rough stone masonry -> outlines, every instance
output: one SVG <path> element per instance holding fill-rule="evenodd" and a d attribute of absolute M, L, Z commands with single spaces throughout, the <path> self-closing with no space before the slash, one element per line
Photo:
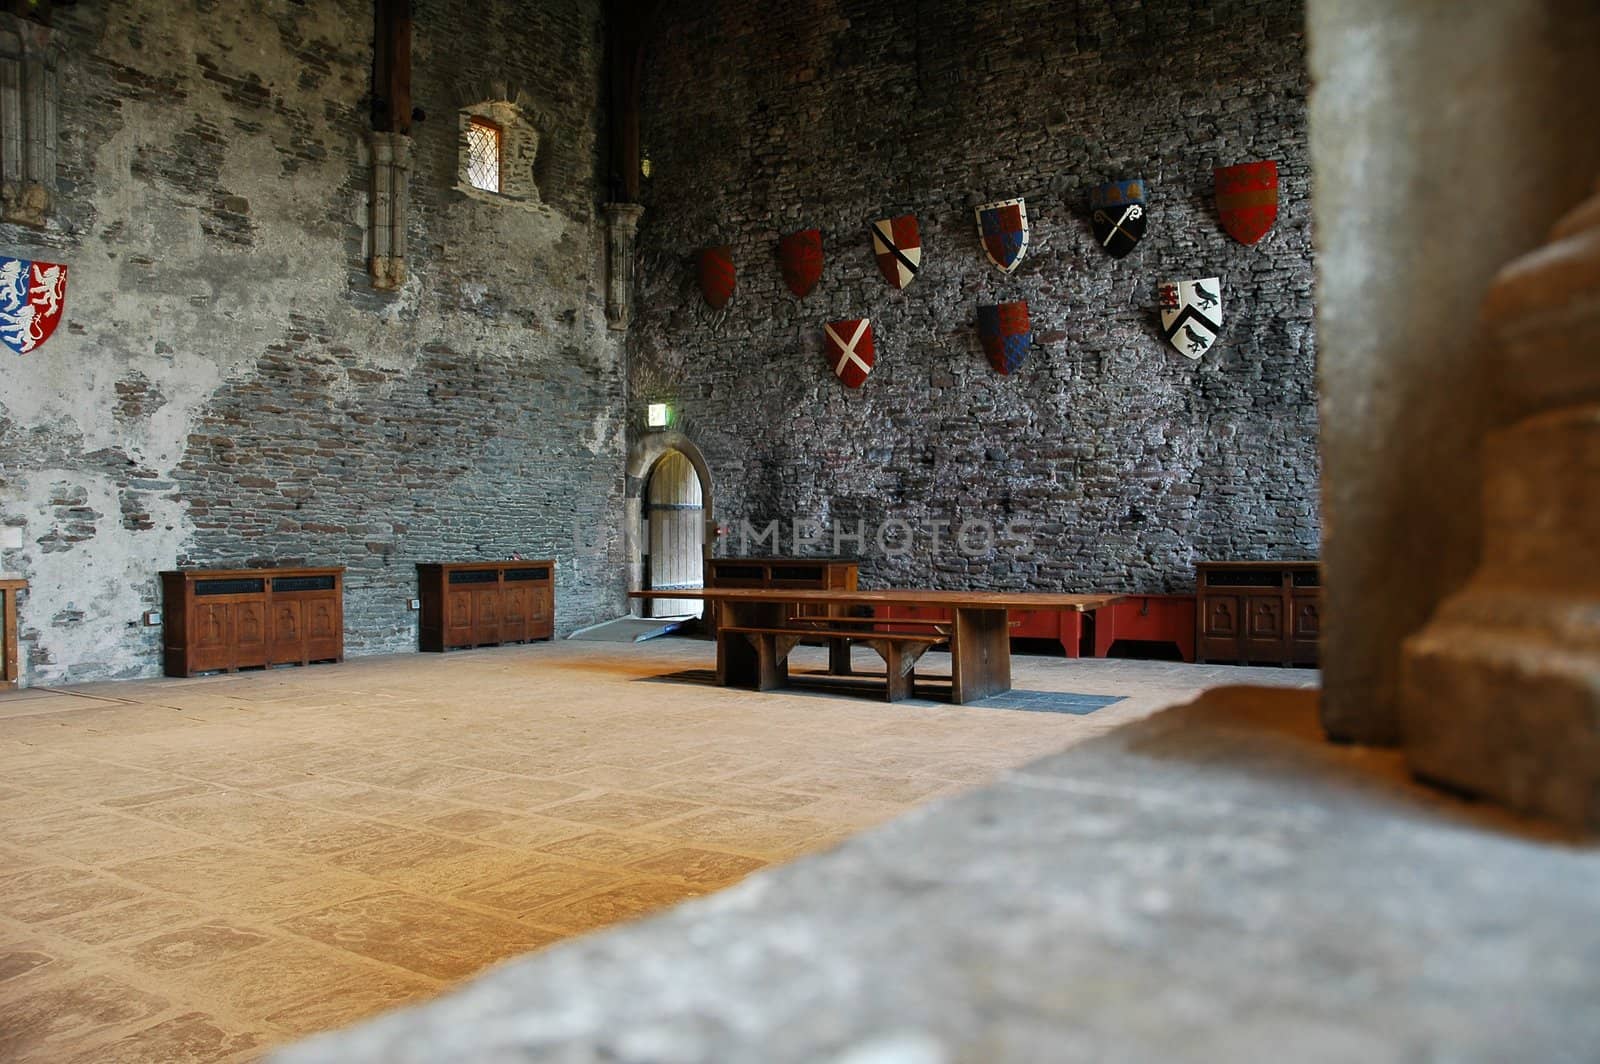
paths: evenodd
<path fill-rule="evenodd" d="M 0 366 L 0 523 L 22 529 L 23 547 L 0 555 L 0 566 L 31 580 L 22 634 L 31 684 L 155 674 L 161 629 L 139 625 L 142 612 L 160 607 L 157 571 L 180 566 L 345 564 L 347 571 L 346 638 L 350 654 L 415 647 L 415 561 L 525 556 L 558 558 L 558 631 L 619 612 L 624 569 L 620 527 L 624 442 L 621 347 L 604 328 L 602 227 L 594 210 L 602 53 L 600 0 L 548 0 L 539 4 L 415 0 L 414 97 L 428 117 L 415 125 L 407 284 L 395 294 L 374 293 L 365 274 L 372 13 L 368 0 L 231 4 L 142 1 L 58 8 L 53 33 L 62 50 L 58 207 L 47 228 L 0 227 L 0 253 L 68 263 L 67 322 L 44 347 Z M 509 206 L 456 191 L 458 110 L 490 99 L 521 102 L 539 129 L 538 204 Z"/>
<path fill-rule="evenodd" d="M 1190 589 L 1195 559 L 1315 557 L 1319 540 L 1309 184 L 1302 4 L 1290 0 L 1221 5 L 1191 0 L 970 3 L 959 0 L 772 5 L 759 0 L 669 0 L 647 77 L 642 134 L 652 166 L 640 239 L 643 292 L 630 342 L 630 402 L 669 401 L 714 475 L 723 553 L 739 553 L 741 524 L 784 523 L 808 520 L 850 531 L 865 523 L 862 576 L 869 584 L 1157 591 Z M 1248 248 L 1225 235 L 1214 208 L 1212 168 L 1260 158 L 1279 161 L 1282 204 L 1276 227 Z M 1174 352 L 1159 335 L 1158 283 L 1212 275 L 1222 279 L 1225 320 L 1220 342 L 1197 364 Z M 1148 182 L 1150 232 L 1128 257 L 1116 261 L 1093 244 L 1086 203 L 1093 185 L 1140 175 Z M 893 558 L 880 555 L 869 533 L 894 518 L 930 530 L 938 522 L 1031 525 L 1032 558 L 998 548 L 962 554 L 950 534 Z M 1009 379 L 992 371 L 977 342 L 976 304 L 1027 299 L 1038 345 Z M 1025 196 L 1033 235 L 1021 267 L 1007 277 L 983 257 L 973 216 L 975 204 Z M 915 212 L 925 247 L 921 274 L 901 293 L 884 283 L 871 256 L 868 222 Z M 878 363 L 860 391 L 844 389 L 821 356 L 824 322 L 871 317 Z M 814 225 L 824 231 L 824 277 L 802 302 L 783 285 L 774 252 L 781 235 Z M 733 302 L 712 315 L 695 287 L 694 251 L 731 244 L 739 275 Z"/>

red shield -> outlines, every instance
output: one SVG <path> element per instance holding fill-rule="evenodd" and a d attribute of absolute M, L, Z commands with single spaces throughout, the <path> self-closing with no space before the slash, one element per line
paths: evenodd
<path fill-rule="evenodd" d="M 880 272 L 894 289 L 903 289 L 913 280 L 920 268 L 922 249 L 917 219 L 913 214 L 873 222 L 870 226 L 875 256 Z"/>
<path fill-rule="evenodd" d="M 1243 244 L 1250 245 L 1260 241 L 1276 220 L 1278 205 L 1278 174 L 1276 161 L 1267 160 L 1220 168 L 1214 171 L 1217 205 L 1222 222 L 1227 232 Z"/>
<path fill-rule="evenodd" d="M 795 232 L 781 238 L 779 244 L 779 256 L 783 277 L 787 285 L 797 298 L 804 298 L 819 280 L 822 272 L 823 257 L 821 231 L 813 228 Z"/>
<path fill-rule="evenodd" d="M 850 319 L 825 324 L 826 356 L 830 366 L 842 382 L 850 388 L 859 388 L 866 379 L 875 361 L 873 338 L 870 319 Z"/>
<path fill-rule="evenodd" d="M 729 245 L 703 249 L 699 252 L 697 267 L 700 286 L 707 303 L 715 310 L 721 310 L 728 304 L 735 287 L 735 269 Z"/>

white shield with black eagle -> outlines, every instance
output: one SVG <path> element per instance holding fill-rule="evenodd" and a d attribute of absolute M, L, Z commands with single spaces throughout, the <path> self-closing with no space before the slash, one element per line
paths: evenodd
<path fill-rule="evenodd" d="M 1197 360 L 1209 350 L 1217 338 L 1222 324 L 1221 286 L 1219 278 L 1210 278 L 1163 283 L 1158 290 L 1163 334 L 1177 350 L 1188 357 Z"/>

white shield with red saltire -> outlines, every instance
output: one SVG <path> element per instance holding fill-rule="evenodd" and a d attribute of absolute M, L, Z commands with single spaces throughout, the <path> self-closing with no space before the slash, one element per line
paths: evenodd
<path fill-rule="evenodd" d="M 833 371 L 847 387 L 859 388 L 872 370 L 875 360 L 874 346 L 870 320 L 863 318 L 832 322 L 825 325 L 826 356 Z"/>

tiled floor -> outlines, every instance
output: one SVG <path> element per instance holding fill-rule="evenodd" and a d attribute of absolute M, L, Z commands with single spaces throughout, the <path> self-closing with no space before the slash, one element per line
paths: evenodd
<path fill-rule="evenodd" d="M 1316 673 L 1019 657 L 1019 689 L 1126 696 L 1087 715 L 877 701 L 806 691 L 763 694 L 712 687 L 694 678 L 713 662 L 710 643 L 660 639 L 646 644 L 559 643 L 452 654 L 353 659 L 348 664 L 185 680 L 157 680 L 0 694 L 0 1058 L 11 1062 L 252 1060 L 267 1046 L 436 992 L 502 958 L 727 885 L 770 863 L 785 860 L 1221 682 L 1315 684 Z M 821 651 L 799 650 L 796 662 L 820 668 Z M 924 669 L 948 668 L 947 656 L 933 654 Z"/>

